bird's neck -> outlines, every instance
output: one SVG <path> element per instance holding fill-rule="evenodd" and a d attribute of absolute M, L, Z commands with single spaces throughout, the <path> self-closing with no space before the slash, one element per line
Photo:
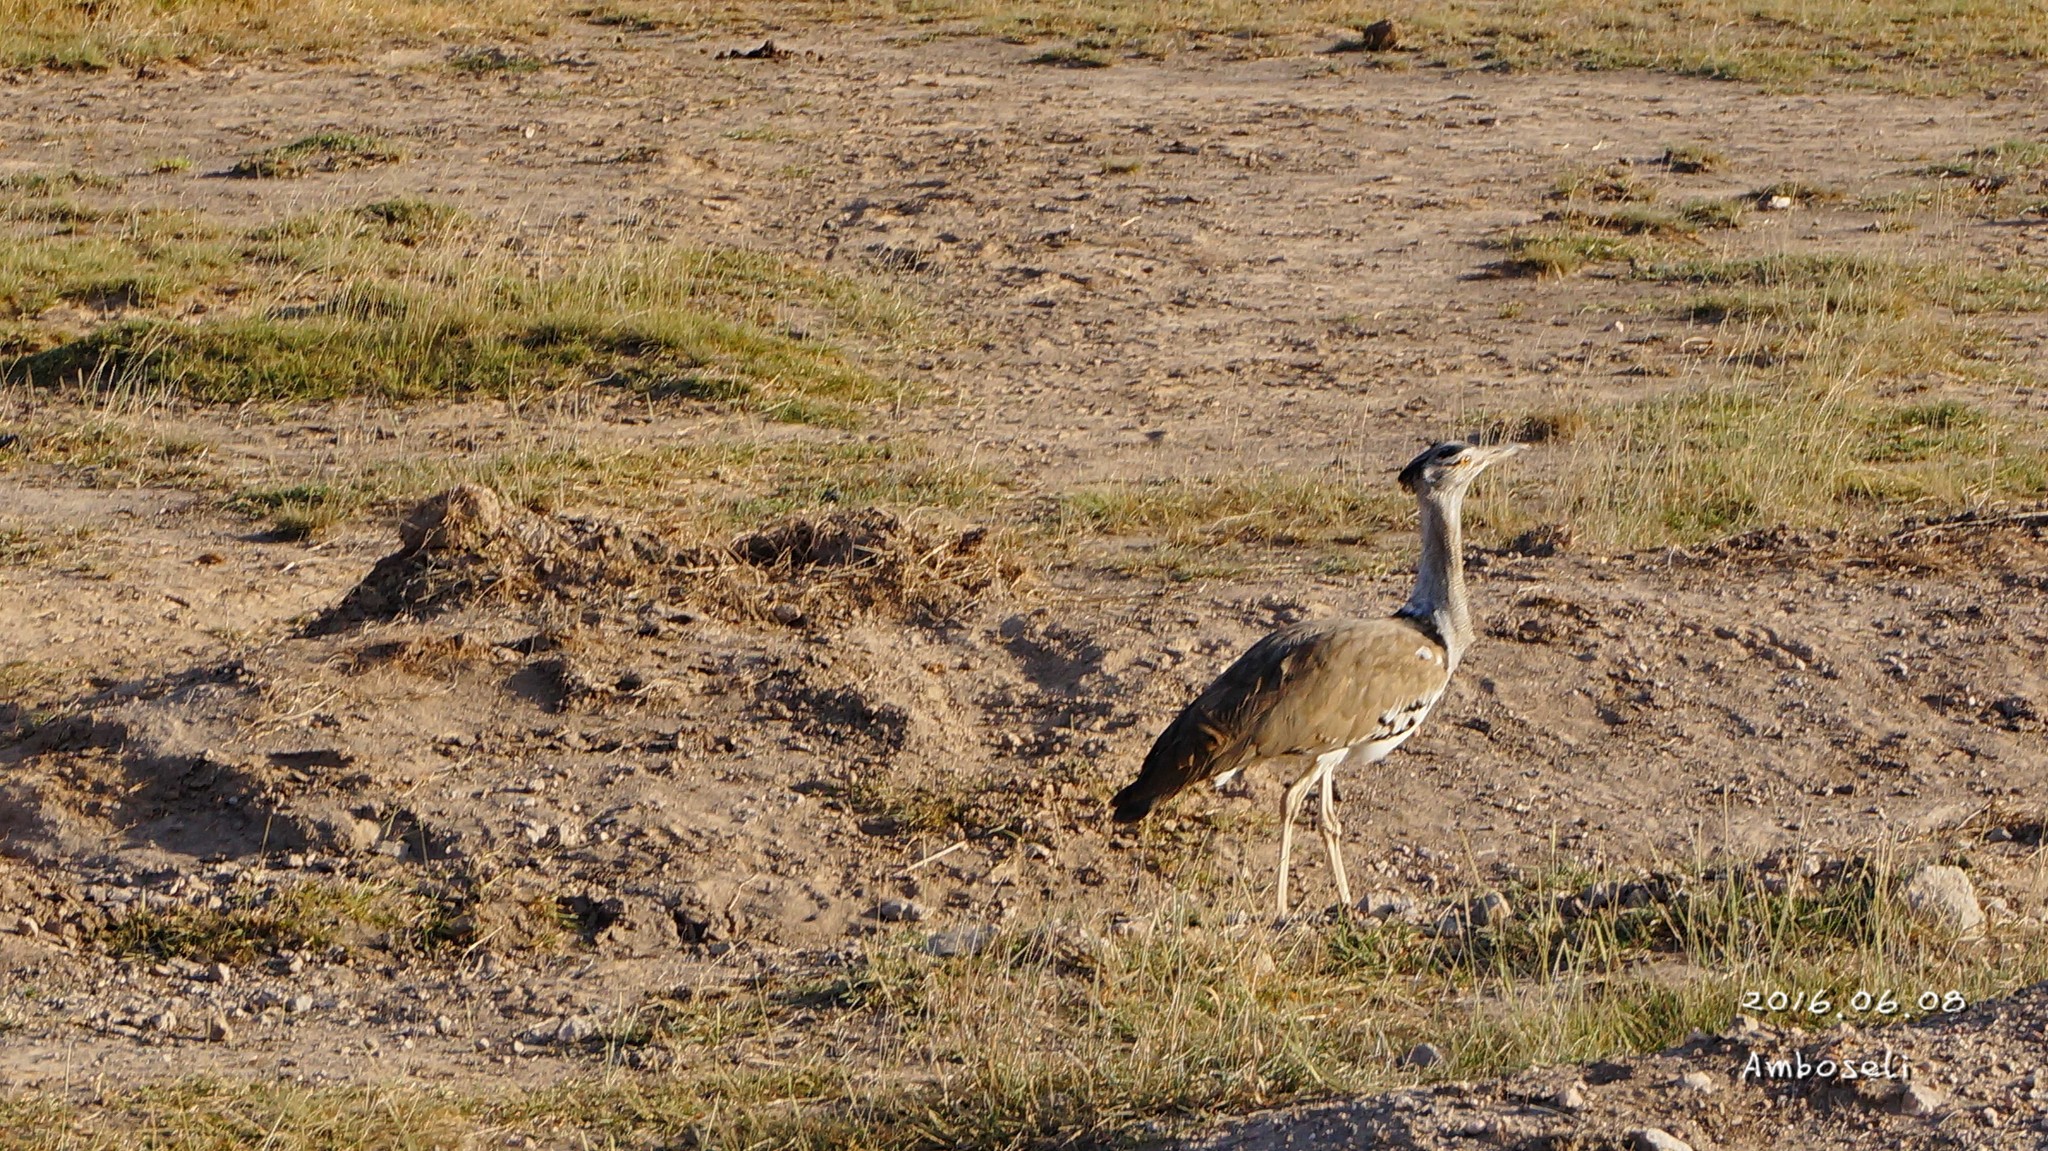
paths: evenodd
<path fill-rule="evenodd" d="M 1420 514 L 1421 555 L 1414 589 L 1398 615 L 1430 623 L 1445 646 L 1448 665 L 1454 669 L 1472 637 L 1464 579 L 1462 552 L 1462 492 L 1428 494 L 1419 500 Z"/>

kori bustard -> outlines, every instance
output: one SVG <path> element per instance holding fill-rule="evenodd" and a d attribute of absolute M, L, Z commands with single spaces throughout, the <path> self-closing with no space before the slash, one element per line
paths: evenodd
<path fill-rule="evenodd" d="M 1137 822 L 1159 802 L 1201 779 L 1223 784 L 1263 759 L 1305 759 L 1307 768 L 1284 792 L 1277 900 L 1281 916 L 1288 913 L 1289 864 L 1295 822 L 1310 790 L 1321 792 L 1318 824 L 1339 896 L 1348 910 L 1352 900 L 1343 863 L 1333 784 L 1335 770 L 1344 763 L 1376 764 L 1411 736 L 1435 706 L 1473 637 L 1463 572 L 1461 514 L 1468 486 L 1491 464 L 1524 450 L 1525 444 L 1475 445 L 1444 441 L 1424 450 L 1399 473 L 1399 483 L 1416 496 L 1420 513 L 1421 553 L 1414 590 L 1395 614 L 1382 619 L 1305 621 L 1277 630 L 1255 644 L 1190 703 L 1155 741 L 1136 780 L 1113 797 L 1115 820 Z"/>

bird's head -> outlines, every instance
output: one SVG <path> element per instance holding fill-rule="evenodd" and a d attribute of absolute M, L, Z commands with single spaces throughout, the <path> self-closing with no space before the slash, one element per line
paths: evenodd
<path fill-rule="evenodd" d="M 1527 445 L 1513 442 L 1488 445 L 1474 445 L 1456 441 L 1436 443 L 1415 457 L 1399 474 L 1398 480 L 1402 487 L 1420 496 L 1461 492 L 1491 464 L 1526 450 Z"/>

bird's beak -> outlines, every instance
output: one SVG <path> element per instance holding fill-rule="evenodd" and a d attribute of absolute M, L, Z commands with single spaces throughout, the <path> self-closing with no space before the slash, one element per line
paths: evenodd
<path fill-rule="evenodd" d="M 1467 450 L 1468 455 L 1477 454 L 1477 461 L 1482 467 L 1519 454 L 1527 450 L 1529 445 L 1518 442 L 1507 442 L 1498 444 L 1475 447 Z"/>

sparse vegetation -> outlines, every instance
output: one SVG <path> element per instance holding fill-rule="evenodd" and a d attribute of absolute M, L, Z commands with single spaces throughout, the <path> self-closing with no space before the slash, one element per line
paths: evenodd
<path fill-rule="evenodd" d="M 1782 86 L 1858 86 L 1884 90 L 1953 92 L 2010 82 L 2048 54 L 2048 35 L 2023 5 L 1918 8 L 1836 2 L 1815 6 L 1773 0 L 1758 11 L 1721 0 L 1698 0 L 1676 5 L 1633 0 L 1618 7 L 1579 0 L 1549 0 L 1507 11 L 1475 0 L 1442 0 L 1402 10 L 1401 51 L 1448 64 L 1519 70 L 1641 68 Z M 322 51 L 356 52 L 388 38 L 437 35 L 451 29 L 478 40 L 533 33 L 572 11 L 595 23 L 636 31 L 667 24 L 694 30 L 754 26 L 769 9 L 750 3 L 715 9 L 654 2 L 632 10 L 565 9 L 531 0 L 497 0 L 481 6 L 430 4 L 346 6 L 327 0 L 299 0 L 258 13 L 229 5 L 193 4 L 166 15 L 130 2 L 86 11 L 47 0 L 9 0 L 0 10 L 0 58 L 15 66 L 86 70 L 223 53 Z M 1115 0 L 1041 0 L 993 5 L 981 0 L 875 0 L 854 4 L 799 3 L 773 6 L 778 23 L 884 17 L 928 23 L 968 19 L 985 32 L 1022 39 L 1074 38 L 1090 53 L 1106 48 L 1155 54 L 1221 38 L 1253 51 L 1298 51 L 1298 40 L 1354 23 L 1357 8 L 1328 0 L 1278 7 L 1239 0 L 1157 4 Z"/>
<path fill-rule="evenodd" d="M 2000 934 L 1979 950 L 1959 949 L 1901 914 L 1894 871 L 1880 862 L 1855 862 L 1807 882 L 1719 864 L 1639 877 L 1561 871 L 1506 892 L 1521 913 L 1503 925 L 1447 935 L 1399 920 L 1283 931 L 1225 925 L 1194 903 L 1165 908 L 1133 932 L 1102 934 L 1097 924 L 1058 919 L 1009 928 L 976 955 L 939 959 L 911 940 L 875 941 L 845 970 L 774 975 L 733 994 L 649 999 L 599 1038 L 608 1050 L 660 1054 L 660 1075 L 589 1078 L 526 1095 L 497 1096 L 208 1082 L 177 1088 L 177 1107 L 152 1093 L 91 1111 L 65 1111 L 52 1130 L 115 1141 L 144 1115 L 158 1133 L 191 1143 L 258 1128 L 287 1142 L 316 1127 L 343 1146 L 368 1146 L 393 1133 L 523 1128 L 632 1145 L 687 1135 L 696 1147 L 833 1146 L 996 1148 L 1125 1140 L 1181 1120 L 1438 1077 L 1464 1079 L 1664 1047 L 1696 1028 L 1718 1032 L 1734 1017 L 1743 987 L 1792 987 L 1824 992 L 1844 1004 L 1857 987 L 1952 987 L 1973 1002 L 2048 975 L 2047 953 L 2022 931 Z M 1445 1049 L 1450 1063 L 1426 1073 L 1399 1065 L 1400 1054 L 1420 1039 Z M 251 938 L 239 927 L 206 936 L 201 951 L 265 946 L 275 933 L 266 925 Z M 16 1096 L 0 1120 L 11 1126 L 37 1104 Z M 141 954 L 163 954 L 155 929 L 134 933 Z M 927 1069 L 928 1074 L 874 1077 L 861 1065 Z M 1506 1009 L 1472 1010 L 1475 995 Z"/>
<path fill-rule="evenodd" d="M 1701 144 L 1674 145 L 1666 150 L 1662 161 L 1672 172 L 1680 174 L 1693 174 L 1713 172 L 1720 169 L 1725 163 L 1725 156 L 1718 150 L 1709 145 Z"/>
<path fill-rule="evenodd" d="M 396 163 L 404 159 L 403 151 L 378 137 L 357 133 L 328 131 L 314 134 L 246 157 L 229 169 L 229 175 L 245 178 L 279 179 L 297 178 L 317 172 L 333 172 L 356 168 Z"/>
<path fill-rule="evenodd" d="M 449 66 L 456 71 L 474 75 L 495 74 L 517 74 L 538 71 L 545 63 L 535 56 L 494 46 L 459 51 L 450 58 Z"/>
<path fill-rule="evenodd" d="M 293 218 L 237 235 L 178 213 L 117 211 L 52 232 L 35 228 L 47 211 L 13 212 L 22 224 L 0 262 L 0 322 L 11 323 L 12 354 L 0 360 L 0 374 L 38 387 L 118 384 L 214 402 L 374 396 L 394 400 L 483 393 L 503 395 L 595 384 L 649 396 L 735 404 L 794 422 L 849 424 L 870 404 L 901 402 L 909 393 L 818 338 L 785 334 L 793 319 L 879 344 L 907 330 L 909 310 L 887 294 L 774 257 L 622 242 L 585 253 L 538 259 L 493 245 L 479 255 L 457 246 L 480 225 L 458 210 L 414 198 Z M 59 299 L 108 312 L 107 322 L 68 340 L 28 319 Z M 233 300 L 197 324 L 172 321 L 166 312 L 189 299 Z M 41 191 L 7 202 L 34 210 L 57 202 Z"/>
<path fill-rule="evenodd" d="M 1636 274 L 1661 283 L 1707 287 L 1687 305 L 1690 317 L 1719 326 L 1727 341 L 1715 351 L 1733 378 L 1690 386 L 1654 398 L 1587 410 L 1585 429 L 1566 450 L 1567 478 L 1548 514 L 1571 521 L 1586 540 L 1626 547 L 1701 540 L 1774 524 L 1829 524 L 1910 505 L 1958 506 L 2048 494 L 2048 447 L 2021 424 L 1954 399 L 1887 399 L 1879 385 L 1934 369 L 1995 384 L 2008 369 L 1997 355 L 1983 352 L 1988 335 L 1948 317 L 2048 308 L 2048 282 L 2040 271 L 1841 255 L 1802 255 L 1741 259 L 1694 259 L 1638 265 Z"/>

